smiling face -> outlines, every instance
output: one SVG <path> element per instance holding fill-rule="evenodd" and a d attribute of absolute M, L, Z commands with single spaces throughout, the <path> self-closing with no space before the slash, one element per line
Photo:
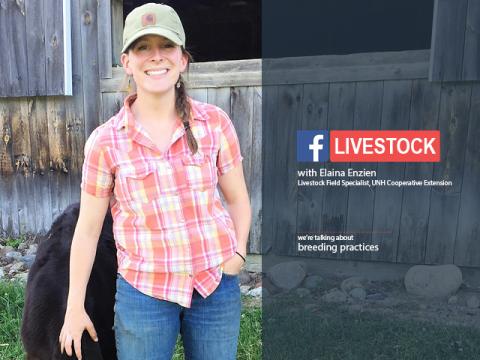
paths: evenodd
<path fill-rule="evenodd" d="M 122 54 L 121 61 L 126 73 L 133 76 L 138 92 L 142 92 L 156 94 L 167 93 L 171 91 L 175 92 L 175 85 L 179 78 L 181 72 L 185 71 L 188 61 L 187 55 L 183 54 L 181 47 L 177 45 L 170 40 L 161 36 L 155 35 L 145 35 L 135 41 L 129 49 L 127 53 Z"/>

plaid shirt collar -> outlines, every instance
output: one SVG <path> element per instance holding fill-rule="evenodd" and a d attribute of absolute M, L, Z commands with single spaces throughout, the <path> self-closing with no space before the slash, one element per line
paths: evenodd
<path fill-rule="evenodd" d="M 138 96 L 134 93 L 125 98 L 123 108 L 116 118 L 116 122 L 115 127 L 118 131 L 122 130 L 126 130 L 131 138 L 138 143 L 153 149 L 155 149 L 155 146 L 150 139 L 144 132 L 139 124 L 135 121 L 135 117 L 131 109 L 131 106 Z M 198 121 L 206 121 L 208 117 L 207 113 L 196 104 L 195 100 L 188 98 L 191 110 L 191 118 Z M 173 135 L 173 142 L 185 134 L 185 131 L 183 125 L 179 125 L 176 129 Z M 195 127 L 194 122 L 192 125 L 192 132 Z"/>
<path fill-rule="evenodd" d="M 135 122 L 133 113 L 131 110 L 131 106 L 136 99 L 138 94 L 134 93 L 125 98 L 123 106 L 123 110 L 117 118 L 116 128 L 119 130 L 125 128 L 135 127 Z M 204 110 L 197 106 L 195 100 L 188 98 L 188 102 L 190 103 L 191 111 L 191 116 L 194 120 L 207 121 L 208 116 Z"/>

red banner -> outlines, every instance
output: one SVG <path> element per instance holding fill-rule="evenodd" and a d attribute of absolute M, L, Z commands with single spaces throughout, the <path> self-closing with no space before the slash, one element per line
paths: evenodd
<path fill-rule="evenodd" d="M 380 131 L 376 130 L 330 130 L 330 160 L 333 162 L 440 162 L 440 130 L 384 130 Z"/>

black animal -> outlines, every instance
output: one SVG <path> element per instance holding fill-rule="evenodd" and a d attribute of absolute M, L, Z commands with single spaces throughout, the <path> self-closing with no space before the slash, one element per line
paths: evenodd
<path fill-rule="evenodd" d="M 71 357 L 60 353 L 59 337 L 65 314 L 68 294 L 70 249 L 74 231 L 79 216 L 79 203 L 69 206 L 54 222 L 46 237 L 39 245 L 36 258 L 29 272 L 26 290 L 21 335 L 27 360 L 41 360 L 78 359 L 75 355 Z M 98 245 L 96 255 L 86 293 L 85 308 L 93 323 L 98 334 L 99 342 L 92 341 L 88 333 L 84 332 L 82 338 L 82 358 L 86 360 L 117 360 L 113 326 L 117 265 L 116 252 L 112 229 L 112 218 L 110 210 L 105 218 Z"/>

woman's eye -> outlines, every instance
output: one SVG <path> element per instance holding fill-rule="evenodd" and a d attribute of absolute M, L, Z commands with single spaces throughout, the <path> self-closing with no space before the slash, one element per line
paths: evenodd
<path fill-rule="evenodd" d="M 142 50 L 147 49 L 147 45 L 143 44 L 144 45 L 140 45 L 136 48 L 139 50 Z"/>

